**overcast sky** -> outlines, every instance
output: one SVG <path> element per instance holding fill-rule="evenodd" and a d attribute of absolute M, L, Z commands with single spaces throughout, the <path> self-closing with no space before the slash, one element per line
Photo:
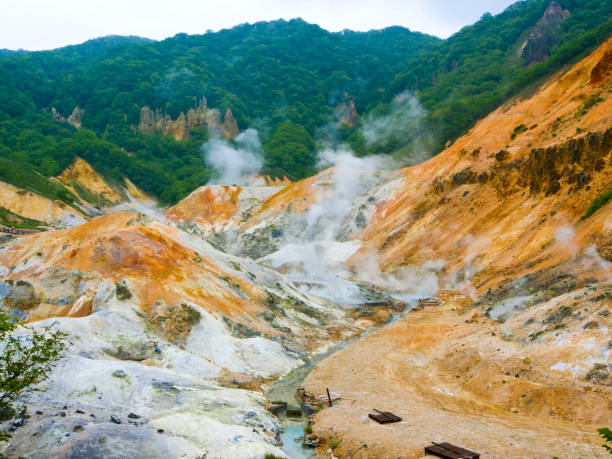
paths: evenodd
<path fill-rule="evenodd" d="M 202 34 L 208 29 L 217 30 L 246 22 L 300 17 L 311 23 L 315 23 L 330 31 L 346 29 L 361 30 L 377 29 L 392 25 L 401 25 L 419 31 L 446 38 L 465 26 L 478 20 L 484 12 L 498 13 L 514 2 L 512 0 L 140 0 L 0 0 L 0 48 L 38 50 L 79 43 L 92 38 L 113 34 L 126 35 L 137 35 L 154 39 L 162 39 L 179 33 Z"/>

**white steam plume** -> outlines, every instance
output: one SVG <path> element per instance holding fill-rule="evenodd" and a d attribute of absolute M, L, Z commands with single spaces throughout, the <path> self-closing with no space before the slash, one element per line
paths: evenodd
<path fill-rule="evenodd" d="M 356 199 L 382 181 L 379 176 L 380 170 L 393 168 L 395 165 L 393 160 L 387 156 L 379 155 L 360 158 L 354 156 L 352 152 L 345 149 L 341 150 L 335 150 L 327 149 L 318 154 L 318 167 L 333 167 L 333 187 L 331 195 L 326 199 L 311 206 L 306 215 L 307 223 L 306 231 L 300 235 L 300 239 L 305 237 L 309 240 L 333 240 L 340 233 L 353 206 Z"/>
<path fill-rule="evenodd" d="M 393 160 L 384 155 L 359 158 L 345 150 L 326 150 L 319 153 L 319 167 L 328 166 L 333 177 L 329 194 L 325 199 L 311 206 L 305 214 L 293 214 L 295 221 L 287 222 L 284 228 L 283 241 L 277 251 L 260 259 L 264 263 L 282 271 L 305 292 L 327 298 L 339 304 L 359 304 L 368 301 L 360 285 L 369 285 L 384 289 L 397 298 L 407 301 L 435 294 L 438 289 L 438 277 L 443 266 L 441 262 L 427 264 L 423 266 L 398 269 L 391 273 L 382 272 L 377 254 L 373 253 L 359 257 L 357 273 L 353 273 L 345 267 L 346 262 L 362 247 L 360 240 L 345 240 L 346 231 L 356 217 L 355 209 L 363 207 L 367 202 L 376 207 L 375 202 L 389 198 L 385 195 L 377 195 L 377 186 L 389 179 L 390 174 L 387 170 L 396 166 Z"/>
<path fill-rule="evenodd" d="M 400 145 L 402 161 L 408 165 L 420 163 L 430 157 L 433 143 L 433 139 L 425 124 L 426 112 L 417 99 L 412 93 L 407 91 L 397 95 L 392 101 L 388 112 L 382 115 L 371 112 L 362 118 L 360 131 L 365 140 L 368 147 L 382 146 L 388 143 Z"/>
<path fill-rule="evenodd" d="M 249 185 L 253 184 L 253 178 L 260 170 L 263 164 L 261 152 L 261 143 L 256 130 L 251 128 L 241 133 L 234 139 L 233 144 L 226 140 L 216 137 L 206 142 L 202 147 L 206 165 L 214 170 L 213 177 L 209 180 L 209 184 L 233 185 Z"/>

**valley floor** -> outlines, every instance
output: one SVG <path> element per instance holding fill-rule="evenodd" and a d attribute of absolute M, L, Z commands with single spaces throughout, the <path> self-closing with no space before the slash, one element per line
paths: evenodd
<path fill-rule="evenodd" d="M 607 452 L 601 447 L 602 439 L 597 436 L 596 429 L 612 423 L 612 387 L 593 384 L 548 369 L 555 355 L 532 354 L 538 350 L 531 340 L 513 340 L 504 335 L 504 325 L 475 313 L 476 309 L 466 305 L 466 298 L 450 297 L 443 307 L 430 307 L 410 313 L 402 319 L 347 347 L 318 364 L 305 381 L 305 389 L 313 393 L 324 393 L 326 388 L 340 394 L 343 400 L 315 415 L 314 431 L 324 442 L 319 452 L 327 458 L 332 451 L 335 457 L 365 458 L 370 457 L 416 458 L 423 456 L 423 448 L 433 442 L 450 442 L 481 453 L 482 457 L 561 457 L 565 458 L 607 457 Z M 374 409 L 390 411 L 404 419 L 399 423 L 381 425 L 367 418 Z M 543 313 L 551 305 L 543 305 L 534 314 Z M 573 332 L 568 332 L 566 339 L 571 341 Z M 602 304 L 604 310 L 610 307 Z"/>

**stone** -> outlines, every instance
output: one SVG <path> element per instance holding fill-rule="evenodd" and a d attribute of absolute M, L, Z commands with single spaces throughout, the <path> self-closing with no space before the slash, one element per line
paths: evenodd
<path fill-rule="evenodd" d="M 116 283 L 116 296 L 118 300 L 123 301 L 130 299 L 132 296 L 132 294 L 125 279 L 122 279 Z"/>
<path fill-rule="evenodd" d="M 4 299 L 5 297 L 9 295 L 12 289 L 12 285 L 6 282 L 2 281 L 1 283 L 0 281 L 0 300 Z"/>
<path fill-rule="evenodd" d="M 40 303 L 40 299 L 37 296 L 33 285 L 26 281 L 21 280 L 16 282 L 8 295 L 4 299 L 4 303 L 7 308 L 12 309 L 27 310 L 36 306 Z"/>
<path fill-rule="evenodd" d="M 115 370 L 112 375 L 115 377 L 119 378 L 123 378 L 127 377 L 127 375 L 123 370 L 119 369 L 120 370 Z"/>
<path fill-rule="evenodd" d="M 117 344 L 115 348 L 109 348 L 103 349 L 106 353 L 120 360 L 138 361 L 142 361 L 153 356 L 157 345 L 155 341 L 130 341 L 124 340 L 121 344 Z"/>
<path fill-rule="evenodd" d="M 317 412 L 317 407 L 313 405 L 307 403 L 303 403 L 302 406 L 302 411 L 304 416 L 309 416 Z"/>
<path fill-rule="evenodd" d="M 268 408 L 270 412 L 277 416 L 282 413 L 285 412 L 287 405 L 286 403 L 272 403 Z"/>
<path fill-rule="evenodd" d="M 157 382 L 153 382 L 152 386 L 157 389 L 158 389 L 175 392 L 179 392 L 179 391 L 175 386 L 168 382 L 159 382 L 155 381 Z"/>
<path fill-rule="evenodd" d="M 269 311 L 263 311 L 261 314 L 261 316 L 265 321 L 270 322 L 274 320 L 275 318 L 275 314 Z"/>
<path fill-rule="evenodd" d="M 147 106 L 141 108 L 138 130 L 142 132 L 151 134 L 155 132 L 160 132 L 165 135 L 169 135 L 180 141 L 188 140 L 191 136 L 190 131 L 195 128 L 202 127 L 207 127 L 210 133 L 219 133 L 224 137 L 229 139 L 234 137 L 240 132 L 237 125 L 230 108 L 226 109 L 223 123 L 221 123 L 221 113 L 217 108 L 208 108 L 206 98 L 202 97 L 195 108 L 190 108 L 187 113 L 181 112 L 174 121 L 169 114 L 164 114 L 160 108 L 153 110 Z"/>

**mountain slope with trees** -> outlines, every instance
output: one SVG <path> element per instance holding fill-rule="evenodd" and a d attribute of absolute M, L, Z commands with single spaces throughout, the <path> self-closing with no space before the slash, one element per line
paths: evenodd
<path fill-rule="evenodd" d="M 257 127 L 262 141 L 266 173 L 298 179 L 315 172 L 315 146 L 325 126 L 335 125 L 334 108 L 343 102 L 354 102 L 358 112 L 367 116 L 354 126 L 344 126 L 336 132 L 340 141 L 348 141 L 359 154 L 407 150 L 414 130 L 405 130 L 371 144 L 363 142 L 363 120 L 389 115 L 393 108 L 392 100 L 400 93 L 414 92 L 427 113 L 418 126 L 433 133 L 429 154 L 435 154 L 496 105 L 591 50 L 609 36 L 612 29 L 612 3 L 593 0 L 559 0 L 559 6 L 570 13 L 554 33 L 554 44 L 546 61 L 528 67 L 519 54 L 521 44 L 529 37 L 549 5 L 549 0 L 523 0 L 496 16 L 485 14 L 481 20 L 445 40 L 397 27 L 376 31 L 331 33 L 301 20 L 262 22 L 199 35 L 180 34 L 160 42 L 134 37 L 106 37 L 51 51 L 0 53 L 0 161 L 20 174 L 0 172 L 0 179 L 21 186 L 28 186 L 20 177 L 36 174 L 42 178 L 58 175 L 78 154 L 111 181 L 129 177 L 137 186 L 166 203 L 175 202 L 209 179 L 210 173 L 202 161 L 201 145 L 210 136 L 204 127 L 196 129 L 189 140 L 180 142 L 160 134 L 143 134 L 137 130 L 142 106 L 158 109 L 174 119 L 206 97 L 210 107 L 231 108 L 240 128 Z M 66 117 L 77 107 L 83 111 L 82 128 L 78 130 L 51 117 L 52 107 Z M 29 187 L 40 193 L 59 193 L 42 185 Z"/>

